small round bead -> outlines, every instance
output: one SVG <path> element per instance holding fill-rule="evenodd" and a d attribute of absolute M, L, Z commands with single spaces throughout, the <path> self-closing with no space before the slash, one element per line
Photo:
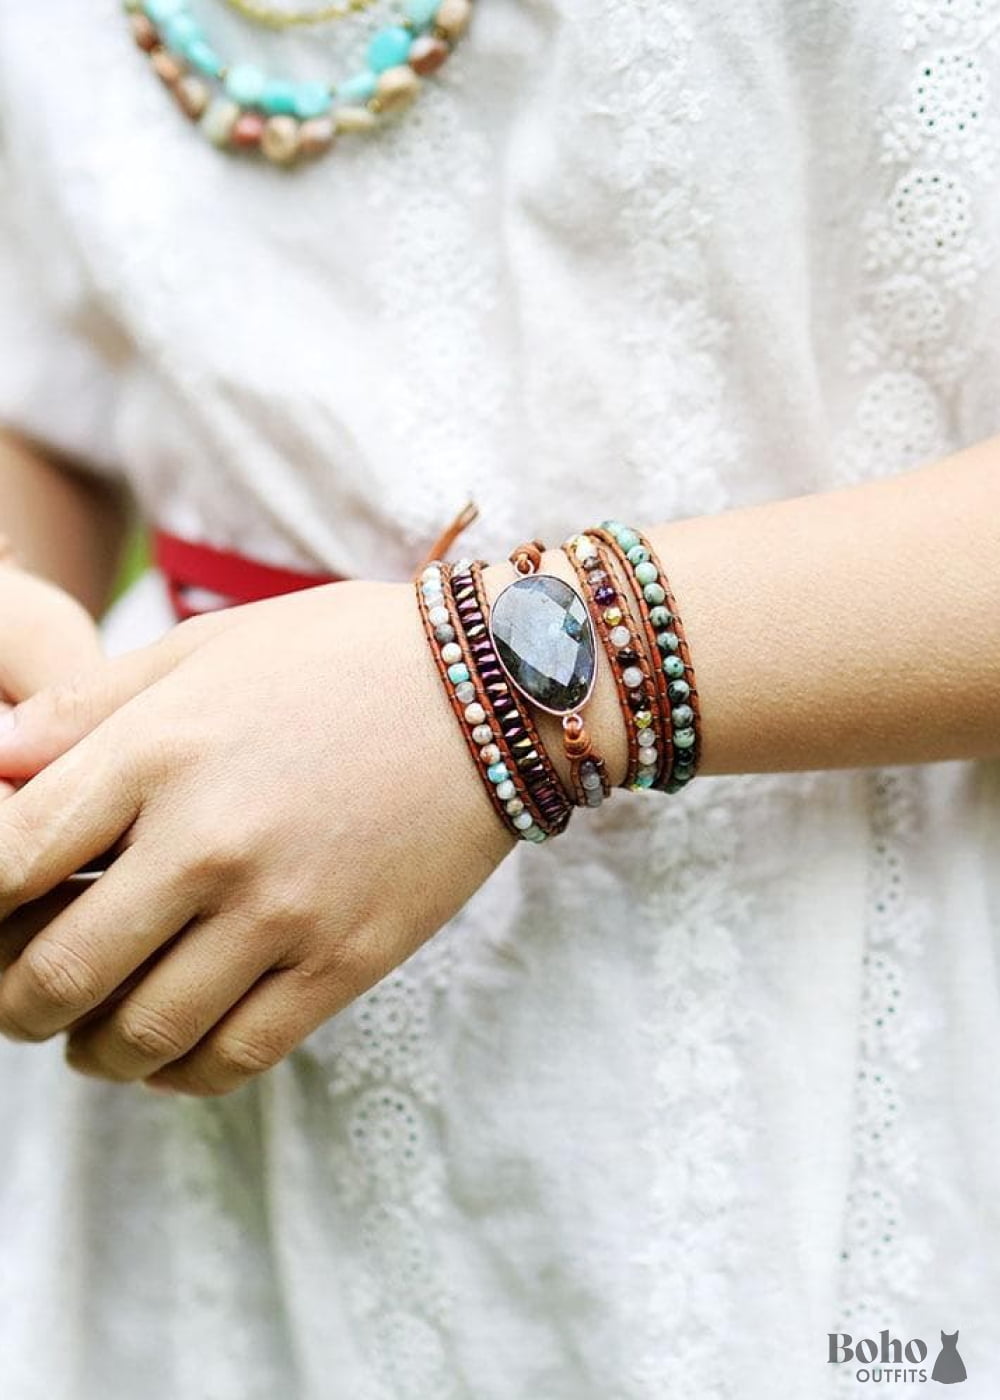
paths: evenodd
<path fill-rule="evenodd" d="M 655 565 L 650 562 L 644 562 L 637 565 L 634 571 L 636 579 L 641 585 L 653 584 L 658 580 L 659 572 Z"/>
<path fill-rule="evenodd" d="M 404 11 L 405 16 L 410 25 L 416 29 L 424 28 L 432 23 L 439 7 L 440 0 L 406 0 Z"/>
<path fill-rule="evenodd" d="M 465 681 L 456 686 L 455 693 L 456 697 L 460 704 L 466 705 L 470 705 L 476 700 L 476 689 L 474 684 L 470 681 Z"/>
<path fill-rule="evenodd" d="M 463 653 L 461 648 L 457 643 L 453 642 L 442 647 L 441 652 L 442 659 L 446 664 L 451 665 L 457 662 L 461 661 Z"/>
<path fill-rule="evenodd" d="M 448 667 L 448 675 L 449 679 L 453 684 L 457 685 L 470 680 L 470 675 L 468 667 L 463 662 L 459 662 Z"/>
<path fill-rule="evenodd" d="M 464 712 L 464 716 L 467 722 L 471 725 L 477 725 L 486 721 L 486 711 L 480 703 L 475 702 L 468 705 Z"/>
<path fill-rule="evenodd" d="M 421 86 L 421 79 L 409 65 L 403 64 L 385 70 L 380 75 L 375 96 L 373 102 L 379 111 L 393 111 L 410 103 L 417 95 Z"/>
<path fill-rule="evenodd" d="M 647 729 L 652 723 L 653 716 L 651 711 L 647 709 L 642 709 L 637 712 L 634 717 L 635 723 L 638 729 L 643 730 Z"/>
<path fill-rule="evenodd" d="M 620 607 L 614 606 L 606 610 L 603 615 L 606 623 L 611 627 L 619 625 L 623 619 L 623 615 Z"/>
<path fill-rule="evenodd" d="M 188 44 L 193 40 L 202 37 L 202 33 L 198 24 L 194 17 L 188 13 L 181 11 L 168 20 L 163 29 L 163 37 L 166 44 L 179 54 L 183 55 Z"/>
<path fill-rule="evenodd" d="M 621 532 L 626 528 L 622 522 L 612 519 L 608 519 L 602 522 L 602 528 L 612 535 L 616 540 Z"/>
<path fill-rule="evenodd" d="M 671 717 L 672 723 L 675 727 L 682 728 L 686 727 L 692 724 L 694 719 L 694 711 L 689 705 L 683 704 L 673 708 L 671 712 Z"/>
<path fill-rule="evenodd" d="M 480 758 L 485 764 L 490 765 L 496 764 L 500 762 L 502 758 L 502 753 L 498 746 L 493 743 L 489 743 L 480 748 Z"/>
<path fill-rule="evenodd" d="M 576 535 L 572 542 L 572 548 L 577 559 L 581 562 L 597 559 L 598 555 L 597 547 L 590 538 L 584 535 Z"/>
<path fill-rule="evenodd" d="M 470 0 L 442 0 L 435 18 L 435 27 L 444 38 L 453 43 L 465 33 L 471 19 L 472 9 Z"/>
<path fill-rule="evenodd" d="M 157 29 L 147 15 L 139 13 L 132 15 L 129 22 L 133 38 L 138 47 L 146 52 L 150 52 L 157 47 L 159 36 Z"/>
<path fill-rule="evenodd" d="M 182 111 L 193 120 L 199 120 L 208 108 L 211 98 L 210 90 L 202 80 L 194 75 L 189 74 L 182 77 L 173 87 L 173 94 Z"/>
<path fill-rule="evenodd" d="M 440 643 L 446 643 L 454 640 L 456 635 L 454 628 L 448 623 L 436 625 L 434 631 L 435 639 Z"/>
<path fill-rule="evenodd" d="M 339 108 L 335 115 L 336 129 L 342 132 L 357 132 L 371 129 L 378 123 L 375 114 L 366 107 L 362 106 L 348 105 Z"/>
<path fill-rule="evenodd" d="M 498 761 L 489 765 L 487 769 L 487 776 L 492 783 L 497 784 L 510 778 L 510 772 L 506 764 Z"/>
<path fill-rule="evenodd" d="M 649 615 L 650 620 L 654 628 L 659 629 L 668 627 L 674 620 L 673 615 L 666 606 L 652 606 Z"/>
<path fill-rule="evenodd" d="M 679 647 L 679 638 L 676 632 L 668 630 L 668 631 L 659 632 L 656 637 L 657 645 L 662 652 L 668 652 L 673 653 L 678 651 Z"/>
<path fill-rule="evenodd" d="M 375 95 L 378 79 L 377 74 L 366 68 L 337 86 L 337 97 L 344 104 L 362 104 L 367 102 Z"/>
<path fill-rule="evenodd" d="M 586 791 L 586 806 L 593 808 L 599 807 L 603 801 L 603 790 L 600 787 Z"/>
<path fill-rule="evenodd" d="M 426 76 L 438 70 L 448 58 L 451 51 L 449 45 L 441 39 L 433 35 L 423 35 L 415 40 L 409 52 L 408 63 L 419 75 Z"/>
<path fill-rule="evenodd" d="M 446 608 L 442 606 L 430 608 L 428 615 L 430 623 L 434 626 L 440 626 L 450 622 L 450 616 Z"/>
<path fill-rule="evenodd" d="M 378 30 L 370 41 L 367 54 L 367 61 L 373 72 L 380 73 L 405 63 L 414 38 L 410 30 L 400 24 Z"/>
<path fill-rule="evenodd" d="M 635 531 L 627 528 L 622 528 L 617 535 L 617 541 L 620 546 L 626 553 L 640 543 L 639 538 Z"/>
<path fill-rule="evenodd" d="M 627 557 L 630 563 L 637 565 L 646 562 L 650 559 L 650 551 L 644 545 L 638 544 L 627 550 Z"/>
<path fill-rule="evenodd" d="M 505 802 L 508 802 L 516 797 L 516 789 L 514 783 L 508 779 L 497 785 L 496 791 L 499 798 Z"/>
<path fill-rule="evenodd" d="M 335 137 L 335 128 L 333 120 L 328 116 L 317 116 L 303 121 L 300 130 L 300 150 L 303 155 L 314 156 L 327 151 L 333 144 Z"/>
<path fill-rule="evenodd" d="M 602 780 L 600 775 L 595 769 L 581 774 L 581 785 L 587 790 L 591 790 L 601 788 L 602 784 Z"/>
<path fill-rule="evenodd" d="M 684 677 L 685 671 L 685 664 L 680 656 L 669 655 L 663 658 L 662 667 L 663 672 L 672 680 L 678 680 Z"/>
<path fill-rule="evenodd" d="M 293 117 L 286 115 L 274 115 L 266 121 L 261 140 L 261 149 L 266 158 L 274 164 L 283 165 L 291 163 L 298 154 L 299 134 L 299 124 Z"/>
<path fill-rule="evenodd" d="M 442 576 L 441 566 L 435 563 L 431 563 L 424 568 L 421 575 L 421 581 L 425 582 L 437 580 L 440 581 Z"/>
<path fill-rule="evenodd" d="M 642 670 L 636 666 L 629 666 L 623 671 L 622 676 L 623 681 L 626 687 L 630 689 L 634 689 L 642 684 L 644 679 Z"/>
<path fill-rule="evenodd" d="M 201 120 L 201 129 L 212 144 L 222 148 L 229 143 L 235 123 L 240 118 L 240 109 L 236 104 L 224 97 L 219 97 L 210 103 Z"/>
<path fill-rule="evenodd" d="M 509 800 L 505 803 L 505 810 L 510 816 L 515 816 L 524 811 L 525 807 L 523 800 L 516 797 Z"/>
<path fill-rule="evenodd" d="M 610 635 L 610 639 L 613 645 L 617 648 L 627 647 L 631 640 L 631 634 L 628 628 L 624 626 L 619 626 L 611 630 Z"/>
<path fill-rule="evenodd" d="M 656 736 L 654 731 L 650 728 L 645 728 L 640 730 L 637 736 L 638 745 L 643 748 L 651 746 L 656 743 Z"/>
<path fill-rule="evenodd" d="M 332 96 L 328 87 L 323 83 L 315 81 L 297 83 L 293 90 L 293 113 L 303 120 L 321 117 L 328 113 L 332 105 Z"/>
<path fill-rule="evenodd" d="M 615 589 L 609 585 L 602 585 L 596 590 L 595 597 L 597 603 L 603 607 L 614 602 L 617 595 Z"/>
<path fill-rule="evenodd" d="M 674 731 L 673 740 L 675 746 L 682 749 L 690 749 L 694 747 L 696 740 L 695 732 L 693 728 L 685 728 Z"/>
<path fill-rule="evenodd" d="M 225 80 L 225 90 L 232 100 L 245 107 L 259 105 L 264 93 L 267 80 L 263 70 L 252 64 L 239 64 L 230 69 Z"/>
<path fill-rule="evenodd" d="M 522 831 L 534 825 L 534 820 L 529 812 L 523 811 L 513 817 L 513 824 L 515 828 Z"/>
<path fill-rule="evenodd" d="M 234 123 L 230 138 L 233 145 L 244 147 L 259 146 L 263 135 L 265 120 L 261 114 L 253 112 L 243 112 Z"/>
<path fill-rule="evenodd" d="M 666 595 L 663 586 L 655 581 L 644 586 L 643 591 L 643 595 L 647 603 L 654 605 L 663 604 Z"/>
<path fill-rule="evenodd" d="M 169 87 L 173 87 L 184 74 L 184 65 L 175 55 L 162 47 L 153 51 L 150 58 L 151 66 L 159 78 Z"/>
<path fill-rule="evenodd" d="M 224 67 L 221 57 L 204 38 L 196 38 L 188 43 L 185 48 L 185 55 L 191 65 L 206 77 L 220 78 Z"/>
<path fill-rule="evenodd" d="M 655 765 L 658 760 L 657 752 L 654 747 L 644 747 L 639 750 L 638 757 L 638 761 L 641 765 L 646 766 Z"/>
<path fill-rule="evenodd" d="M 634 791 L 649 789 L 655 780 L 655 774 L 648 769 L 643 769 L 637 774 L 635 779 L 631 786 Z"/>
<path fill-rule="evenodd" d="M 489 725 L 481 725 L 474 728 L 471 736 L 474 742 L 481 746 L 490 743 L 494 737 L 492 729 Z"/>
<path fill-rule="evenodd" d="M 668 697 L 672 703 L 680 703 L 688 700 L 692 691 L 686 680 L 674 680 L 668 686 Z"/>

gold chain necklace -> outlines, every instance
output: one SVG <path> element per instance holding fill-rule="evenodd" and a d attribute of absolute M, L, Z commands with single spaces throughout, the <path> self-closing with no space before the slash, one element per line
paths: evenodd
<path fill-rule="evenodd" d="M 273 9 L 257 0 L 224 0 L 227 5 L 247 20 L 277 30 L 316 25 L 347 18 L 356 13 L 364 12 L 374 4 L 376 0 L 344 0 L 315 9 L 285 12 Z"/>

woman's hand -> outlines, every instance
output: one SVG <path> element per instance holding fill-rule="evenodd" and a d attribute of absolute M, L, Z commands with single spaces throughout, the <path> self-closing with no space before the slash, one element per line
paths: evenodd
<path fill-rule="evenodd" d="M 99 636 L 95 623 L 82 605 L 60 588 L 18 567 L 4 538 L 0 536 L 0 712 L 38 692 L 100 662 L 102 654 Z M 15 787 L 0 776 L 0 798 L 9 794 Z"/>
<path fill-rule="evenodd" d="M 410 585 L 350 582 L 227 610 L 183 623 L 158 643 L 118 659 L 22 705 L 0 745 L 0 773 L 33 779 L 0 806 L 0 920 L 54 888 L 83 863 L 109 850 L 119 852 L 107 871 L 31 939 L 0 979 L 0 1031 L 14 1039 L 43 1040 L 68 1029 L 69 1064 L 87 1074 L 201 1094 L 227 1093 L 282 1059 L 311 1031 L 396 967 L 460 908 L 514 845 L 489 803 L 446 702 Z"/>

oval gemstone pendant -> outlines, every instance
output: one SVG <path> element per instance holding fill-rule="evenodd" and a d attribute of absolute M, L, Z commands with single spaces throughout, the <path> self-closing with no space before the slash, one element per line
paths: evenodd
<path fill-rule="evenodd" d="M 499 594 L 492 608 L 489 626 L 496 653 L 514 685 L 542 709 L 561 716 L 578 710 L 589 698 L 596 676 L 596 643 L 593 625 L 584 599 L 568 583 L 555 575 L 535 573 L 518 578 Z"/>

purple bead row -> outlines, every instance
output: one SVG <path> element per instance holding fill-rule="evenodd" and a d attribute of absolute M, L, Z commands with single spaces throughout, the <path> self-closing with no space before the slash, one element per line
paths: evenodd
<path fill-rule="evenodd" d="M 481 577 L 481 563 L 466 564 L 462 562 L 452 574 L 453 595 L 461 624 L 480 679 L 493 707 L 494 715 L 518 771 L 522 777 L 548 834 L 556 834 L 565 829 L 573 810 L 554 769 L 529 729 L 527 715 L 509 683 L 494 648 L 487 624 L 488 605 Z"/>

